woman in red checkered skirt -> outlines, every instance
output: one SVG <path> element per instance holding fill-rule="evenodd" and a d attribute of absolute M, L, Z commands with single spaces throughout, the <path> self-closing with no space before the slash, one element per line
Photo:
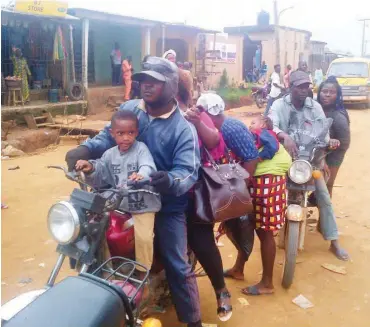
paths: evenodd
<path fill-rule="evenodd" d="M 255 219 L 255 228 L 261 244 L 261 254 L 263 269 L 262 279 L 258 284 L 241 289 L 243 294 L 250 295 L 272 294 L 274 292 L 273 279 L 273 270 L 276 252 L 276 246 L 274 236 L 274 232 L 282 228 L 285 221 L 285 211 L 287 206 L 286 187 L 286 174 L 291 164 L 291 157 L 279 143 L 275 133 L 272 130 L 272 123 L 269 118 L 260 116 L 254 119 L 251 124 L 250 129 L 255 138 L 257 148 L 259 149 L 259 161 L 253 177 L 250 182 L 250 194 L 252 198 L 255 210 L 254 221 Z"/>

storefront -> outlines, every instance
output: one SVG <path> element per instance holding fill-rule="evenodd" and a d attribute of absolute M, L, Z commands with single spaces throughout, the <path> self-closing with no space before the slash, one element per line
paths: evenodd
<path fill-rule="evenodd" d="M 82 65 L 74 60 L 73 39 L 73 32 L 75 28 L 79 28 L 79 19 L 65 14 L 53 15 L 52 11 L 45 10 L 46 15 L 14 11 L 18 8 L 16 4 L 15 9 L 2 9 L 1 14 L 1 67 L 2 77 L 6 80 L 15 75 L 22 79 L 22 92 L 24 104 L 28 103 L 33 104 L 44 101 L 57 102 L 65 99 L 65 95 L 71 95 L 70 88 L 82 79 L 77 67 Z M 22 59 L 26 64 L 19 65 L 19 58 L 15 60 L 16 49 L 20 50 Z M 80 95 L 75 92 L 70 100 L 79 100 Z M 6 100 L 7 90 L 2 89 L 3 95 Z M 16 105 L 11 102 L 5 101 L 4 105 Z M 29 7 L 24 7 L 25 12 Z M 27 92 L 24 90 L 28 87 Z"/>

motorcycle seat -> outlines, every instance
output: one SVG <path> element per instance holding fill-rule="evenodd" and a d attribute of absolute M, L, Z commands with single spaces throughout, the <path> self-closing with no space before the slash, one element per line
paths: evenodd
<path fill-rule="evenodd" d="M 83 276 L 78 276 L 74 277 L 68 277 L 48 290 L 40 296 L 6 323 L 7 327 L 79 327 L 121 327 L 125 326 L 126 311 L 122 299 L 115 290 L 108 285 Z"/>

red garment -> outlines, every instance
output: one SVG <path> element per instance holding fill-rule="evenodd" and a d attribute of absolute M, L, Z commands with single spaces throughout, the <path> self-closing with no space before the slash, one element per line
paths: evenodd
<path fill-rule="evenodd" d="M 209 150 L 208 151 L 216 162 L 220 161 L 225 155 L 226 146 L 223 138 L 221 133 L 219 131 L 220 141 L 216 148 Z M 215 129 L 215 126 L 212 120 L 208 115 L 207 113 L 203 112 L 200 115 L 200 119 L 207 127 Z M 203 151 L 201 151 L 202 156 L 201 159 L 202 165 L 205 164 L 209 164 L 209 162 Z M 200 138 L 199 139 L 199 146 L 201 150 L 202 148 L 202 142 Z"/>

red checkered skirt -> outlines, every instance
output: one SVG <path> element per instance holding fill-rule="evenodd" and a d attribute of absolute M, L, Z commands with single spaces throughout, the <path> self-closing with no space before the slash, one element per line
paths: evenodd
<path fill-rule="evenodd" d="M 255 211 L 255 217 L 256 229 L 260 228 L 266 230 L 274 231 L 282 228 L 285 221 L 285 213 L 287 205 L 286 184 L 286 176 L 265 175 L 253 177 L 249 189 L 252 199 Z"/>

